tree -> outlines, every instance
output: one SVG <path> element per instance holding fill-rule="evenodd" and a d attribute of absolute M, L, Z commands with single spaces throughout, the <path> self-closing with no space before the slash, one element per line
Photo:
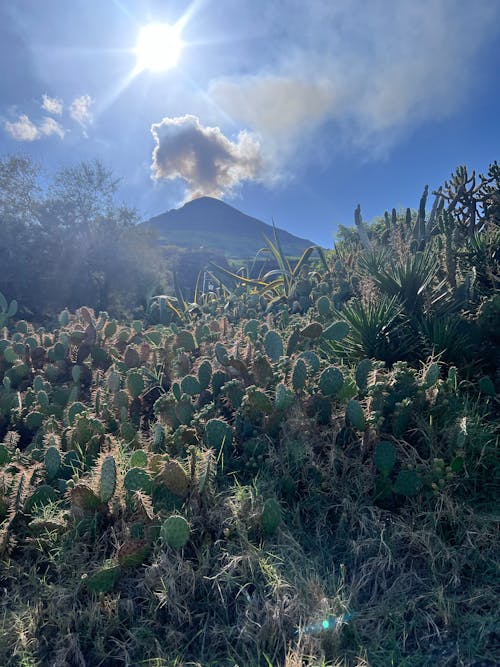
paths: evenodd
<path fill-rule="evenodd" d="M 139 306 L 148 288 L 157 283 L 161 265 L 161 258 L 151 233 L 137 226 L 139 219 L 135 210 L 115 202 L 118 183 L 111 172 L 98 161 L 82 163 L 59 172 L 45 191 L 38 184 L 38 171 L 27 158 L 12 157 L 0 163 L 0 288 L 8 298 L 16 298 L 29 314 L 39 317 L 56 312 L 64 307 L 75 308 L 84 305 L 121 314 L 127 309 Z"/>

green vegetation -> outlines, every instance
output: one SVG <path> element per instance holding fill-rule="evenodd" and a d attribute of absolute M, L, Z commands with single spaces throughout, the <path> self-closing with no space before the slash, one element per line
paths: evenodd
<path fill-rule="evenodd" d="M 194 305 L 183 301 L 182 291 L 157 298 L 147 317 L 125 317 L 109 311 L 47 296 L 47 312 L 57 302 L 61 313 L 43 324 L 24 309 L 23 276 L 17 293 L 13 263 L 5 296 L 0 294 L 0 580 L 2 595 L 0 658 L 1 665 L 210 665 L 364 667 L 498 664 L 497 522 L 499 407 L 498 394 L 500 169 L 496 163 L 474 183 L 462 167 L 440 191 L 428 219 L 425 191 L 418 212 L 393 213 L 367 226 L 356 209 L 356 228 L 342 231 L 334 249 L 314 263 L 312 248 L 293 269 L 276 239 L 271 243 L 279 269 L 256 280 L 222 270 L 227 279 L 210 298 L 200 294 Z M 38 314 L 46 307 L 39 293 Z"/>

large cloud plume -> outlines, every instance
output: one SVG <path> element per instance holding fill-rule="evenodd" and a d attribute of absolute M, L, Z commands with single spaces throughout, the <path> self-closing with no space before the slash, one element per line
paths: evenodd
<path fill-rule="evenodd" d="M 275 160 L 275 167 L 285 169 L 292 156 L 301 161 L 339 146 L 348 150 L 357 149 L 366 157 L 382 155 L 399 141 L 401 137 L 427 121 L 435 121 L 459 112 L 471 97 L 480 63 L 479 57 L 482 45 L 495 34 L 500 18 L 500 3 L 496 0 L 480 0 L 476 3 L 462 0 L 373 0 L 369 3 L 362 0 L 309 0 L 284 0 L 266 5 L 264 20 L 271 34 L 275 31 L 279 36 L 272 62 L 267 52 L 255 73 L 220 77 L 209 82 L 208 98 L 235 122 L 260 134 L 268 157 Z M 327 148 L 313 138 L 327 122 L 337 125 L 336 144 Z"/>
<path fill-rule="evenodd" d="M 182 179 L 185 183 L 188 197 L 192 198 L 204 195 L 218 197 L 231 194 L 242 181 L 258 180 L 261 174 L 262 162 L 260 145 L 256 137 L 244 131 L 239 133 L 236 141 L 232 141 L 225 136 L 218 127 L 203 126 L 197 116 L 189 115 L 176 117 L 166 117 L 160 122 L 152 125 L 151 130 L 156 142 L 156 146 L 153 152 L 152 173 L 154 179 Z"/>

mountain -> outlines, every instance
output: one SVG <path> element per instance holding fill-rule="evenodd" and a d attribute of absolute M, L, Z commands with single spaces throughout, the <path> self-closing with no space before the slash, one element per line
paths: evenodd
<path fill-rule="evenodd" d="M 168 211 L 152 218 L 144 224 L 155 228 L 159 234 L 160 242 L 165 245 L 173 245 L 189 248 L 206 248 L 224 253 L 228 258 L 243 259 L 251 259 L 265 244 L 263 235 L 273 240 L 273 230 L 272 226 L 245 214 L 233 207 L 217 199 L 209 197 L 200 197 L 189 202 L 179 208 Z M 311 241 L 300 238 L 284 230 L 278 229 L 279 237 L 283 251 L 288 256 L 300 256 L 306 247 L 314 245 Z"/>

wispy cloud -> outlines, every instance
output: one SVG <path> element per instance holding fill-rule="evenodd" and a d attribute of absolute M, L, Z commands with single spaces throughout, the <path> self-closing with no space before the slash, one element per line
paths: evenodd
<path fill-rule="evenodd" d="M 40 132 L 36 125 L 31 121 L 27 115 L 23 114 L 15 121 L 11 122 L 7 121 L 4 125 L 5 130 L 13 139 L 17 141 L 31 142 L 40 138 Z"/>
<path fill-rule="evenodd" d="M 362 0 L 309 0 L 283 0 L 266 7 L 265 21 L 270 33 L 278 33 L 275 62 L 252 75 L 222 77 L 211 81 L 207 96 L 238 126 L 245 127 L 261 136 L 270 172 L 286 171 L 292 157 L 299 162 L 315 157 L 320 142 L 313 139 L 327 123 L 338 127 L 336 145 L 329 147 L 356 150 L 365 158 L 381 157 L 406 134 L 428 121 L 436 121 L 459 112 L 470 97 L 480 65 L 479 56 L 482 43 L 496 31 L 500 17 L 500 4 L 495 0 L 480 0 L 475 3 L 463 0 L 373 0 L 369 3 Z"/>
<path fill-rule="evenodd" d="M 63 100 L 59 98 L 53 98 L 45 94 L 44 94 L 42 98 L 42 108 L 49 113 L 60 116 L 62 114 L 64 106 L 63 104 Z"/>
<path fill-rule="evenodd" d="M 81 125 L 85 127 L 91 123 L 93 119 L 93 115 L 90 109 L 94 102 L 90 95 L 81 95 L 73 100 L 70 106 L 70 116 Z"/>
<path fill-rule="evenodd" d="M 186 115 L 178 117 L 165 118 L 160 122 L 152 125 L 151 131 L 157 144 L 153 152 L 152 173 L 153 179 L 181 179 L 185 182 L 187 198 L 192 198 L 204 195 L 219 197 L 231 194 L 238 185 L 245 181 L 258 179 L 261 173 L 262 161 L 260 146 L 256 138 L 244 131 L 239 133 L 236 141 L 232 141 L 224 135 L 218 127 L 202 126 L 197 116 Z"/>

